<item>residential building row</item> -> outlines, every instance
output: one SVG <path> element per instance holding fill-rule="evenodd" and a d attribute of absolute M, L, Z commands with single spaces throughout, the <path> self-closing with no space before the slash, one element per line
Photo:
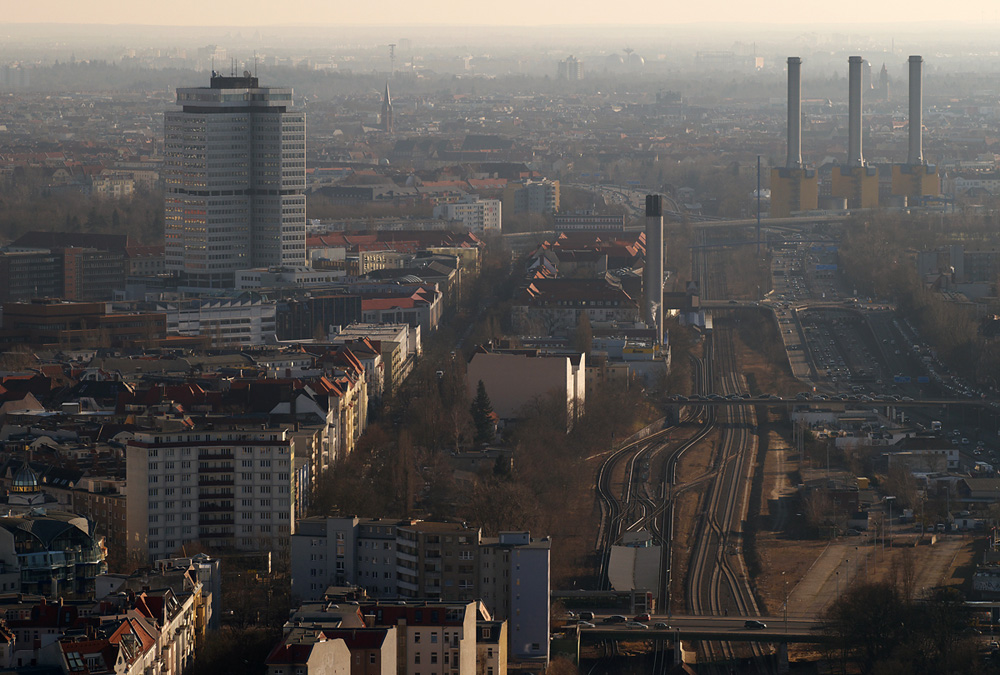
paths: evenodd
<path fill-rule="evenodd" d="M 162 560 L 155 568 L 140 576 L 104 580 L 101 576 L 98 585 L 106 592 L 75 600 L 20 593 L 0 595 L 0 667 L 18 672 L 93 673 L 116 673 L 124 675 L 146 675 L 154 671 L 166 675 L 182 675 L 193 663 L 197 648 L 202 644 L 217 596 L 199 573 L 200 559 Z"/>
<path fill-rule="evenodd" d="M 307 603 L 294 610 L 285 626 L 283 639 L 272 651 L 266 662 L 268 675 L 290 675 L 294 673 L 323 675 L 505 675 L 508 671 L 509 655 L 506 638 L 507 621 L 494 619 L 481 603 L 472 601 L 439 603 L 417 602 L 404 604 L 368 601 L 363 598 L 346 602 L 342 593 L 327 595 L 323 601 Z M 525 672 L 542 672 L 547 665 L 547 659 L 518 660 L 518 668 Z"/>
<path fill-rule="evenodd" d="M 547 538 L 532 539 L 527 532 L 503 532 L 496 538 L 483 537 L 480 530 L 461 523 L 323 517 L 301 519 L 291 540 L 292 596 L 307 600 L 321 599 L 329 586 L 357 586 L 370 597 L 382 599 L 421 599 L 448 602 L 481 600 L 496 619 L 507 620 L 510 654 L 518 658 L 548 658 L 551 541 Z"/>

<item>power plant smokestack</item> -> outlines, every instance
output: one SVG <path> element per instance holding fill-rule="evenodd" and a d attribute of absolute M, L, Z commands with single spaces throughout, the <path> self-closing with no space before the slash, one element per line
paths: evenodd
<path fill-rule="evenodd" d="M 911 55 L 908 60 L 909 66 L 909 141 L 908 164 L 912 166 L 923 164 L 922 145 L 922 57 L 918 55 Z"/>
<path fill-rule="evenodd" d="M 788 57 L 787 62 L 788 75 L 787 90 L 787 151 L 786 168 L 793 169 L 800 168 L 802 164 L 801 153 L 801 57 Z"/>
<path fill-rule="evenodd" d="M 848 152 L 847 163 L 848 167 L 860 167 L 864 164 L 862 152 L 862 70 L 863 60 L 861 56 L 850 56 L 849 61 L 849 107 Z"/>
<path fill-rule="evenodd" d="M 658 195 L 646 195 L 646 260 L 644 284 L 645 288 L 645 319 L 648 326 L 655 328 L 657 336 L 656 340 L 658 344 L 662 341 L 663 320 L 663 298 L 662 294 L 664 270 L 663 243 L 662 197 Z"/>

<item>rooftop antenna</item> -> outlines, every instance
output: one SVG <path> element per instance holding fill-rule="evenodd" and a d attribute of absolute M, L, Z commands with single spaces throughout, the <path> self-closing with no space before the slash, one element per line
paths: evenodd
<path fill-rule="evenodd" d="M 396 44 L 392 43 L 388 45 L 389 49 L 389 54 L 391 67 L 390 68 L 390 78 L 394 77 L 395 63 L 395 50 Z"/>

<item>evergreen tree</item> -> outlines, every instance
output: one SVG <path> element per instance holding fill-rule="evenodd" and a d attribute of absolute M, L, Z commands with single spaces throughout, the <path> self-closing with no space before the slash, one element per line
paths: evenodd
<path fill-rule="evenodd" d="M 477 445 L 482 445 L 490 442 L 493 437 L 493 423 L 492 419 L 493 409 L 492 404 L 487 394 L 484 382 L 480 380 L 477 387 L 477 393 L 471 405 L 471 412 L 475 429 L 475 441 Z"/>

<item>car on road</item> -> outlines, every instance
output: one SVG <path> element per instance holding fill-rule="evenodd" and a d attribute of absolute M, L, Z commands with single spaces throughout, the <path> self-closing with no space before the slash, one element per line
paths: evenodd
<path fill-rule="evenodd" d="M 602 623 L 609 624 L 625 623 L 629 621 L 625 616 L 619 615 L 613 615 L 604 618 Z"/>
<path fill-rule="evenodd" d="M 663 622 L 656 622 L 653 626 L 654 629 L 668 630 L 671 628 L 670 627 L 667 623 Z"/>
<path fill-rule="evenodd" d="M 757 620 L 746 620 L 743 626 L 747 629 L 766 629 L 767 627 L 765 623 L 761 621 Z"/>
<path fill-rule="evenodd" d="M 650 621 L 652 617 L 649 613 L 641 613 L 643 614 L 636 615 L 633 619 L 633 621 L 638 622 L 643 622 Z"/>
<path fill-rule="evenodd" d="M 582 621 L 593 621 L 595 617 L 594 613 L 591 611 L 580 611 L 579 614 L 579 619 Z"/>
<path fill-rule="evenodd" d="M 634 621 L 629 621 L 625 623 L 625 627 L 631 629 L 647 629 L 650 627 L 643 623 L 638 622 Z"/>
<path fill-rule="evenodd" d="M 597 627 L 593 623 L 586 621 L 581 621 L 576 624 L 580 628 L 593 628 Z"/>

